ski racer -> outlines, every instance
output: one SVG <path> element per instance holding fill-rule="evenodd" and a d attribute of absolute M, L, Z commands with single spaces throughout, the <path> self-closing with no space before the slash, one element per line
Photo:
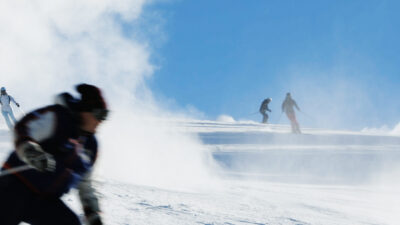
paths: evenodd
<path fill-rule="evenodd" d="M 266 124 L 268 122 L 268 118 L 269 118 L 267 113 L 266 112 L 266 111 L 273 112 L 268 108 L 268 104 L 273 100 L 270 98 L 268 98 L 264 100 L 261 105 L 259 111 L 263 116 L 263 118 L 262 123 Z"/>
<path fill-rule="evenodd" d="M 6 122 L 6 123 L 10 130 L 12 130 L 14 125 L 16 122 L 16 120 L 12 109 L 10 103 L 12 102 L 18 107 L 20 106 L 14 99 L 13 97 L 7 94 L 5 87 L 1 87 L 0 92 L 1 92 L 0 99 L 1 108 L 2 114 Z M 10 121 L 10 117 L 11 119 L 13 122 Z"/>
<path fill-rule="evenodd" d="M 282 104 L 282 112 L 285 112 L 287 116 L 291 123 L 292 132 L 295 133 L 301 133 L 301 131 L 299 125 L 297 121 L 295 112 L 294 107 L 299 111 L 300 111 L 300 109 L 297 104 L 295 100 L 293 100 L 290 93 L 287 93 L 286 97 L 283 103 Z"/>
<path fill-rule="evenodd" d="M 68 93 L 62 93 L 56 97 L 56 104 L 47 106 L 36 110 L 26 115 L 16 124 L 14 141 L 15 149 L 2 166 L 2 170 L 5 171 L 29 165 L 31 169 L 26 170 L 0 177 L 0 225 L 17 225 L 22 222 L 34 225 L 81 225 L 80 218 L 59 198 L 73 187 L 78 189 L 86 220 L 88 225 L 102 225 L 98 201 L 91 183 L 91 171 L 96 160 L 98 148 L 95 133 L 99 124 L 107 118 L 108 110 L 100 90 L 95 86 L 87 84 L 76 85 L 76 89 L 80 94 L 80 98 L 76 99 Z"/>

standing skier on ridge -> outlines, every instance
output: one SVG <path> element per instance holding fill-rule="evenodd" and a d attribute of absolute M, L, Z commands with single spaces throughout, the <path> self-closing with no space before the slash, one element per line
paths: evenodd
<path fill-rule="evenodd" d="M 86 220 L 88 225 L 102 225 L 98 201 L 91 183 L 91 172 L 97 156 L 97 141 L 94 135 L 99 124 L 107 118 L 108 110 L 100 90 L 95 85 L 81 84 L 75 87 L 80 94 L 80 99 L 76 99 L 68 93 L 62 93 L 56 97 L 56 104 L 47 106 L 36 110 L 23 117 L 15 126 L 15 133 L 14 142 L 15 150 L 10 155 L 2 167 L 3 173 L 12 171 L 10 175 L 0 176 L 0 225 L 18 225 L 21 221 L 34 225 L 81 225 L 80 219 L 72 210 L 68 208 L 60 198 L 72 188 L 75 187 L 79 190 L 79 194 Z M 25 166 L 28 169 L 18 172 L 14 170 Z"/>
<path fill-rule="evenodd" d="M 268 104 L 273 100 L 270 98 L 268 98 L 264 100 L 261 105 L 259 111 L 263 116 L 262 124 L 263 122 L 264 124 L 268 123 L 268 118 L 269 118 L 267 113 L 266 112 L 266 111 L 273 112 L 268 108 Z"/>
<path fill-rule="evenodd" d="M 296 118 L 294 107 L 296 107 L 297 110 L 300 111 L 300 109 L 295 101 L 291 98 L 291 94 L 289 93 L 287 93 L 286 97 L 283 103 L 282 104 L 282 112 L 285 112 L 287 116 L 291 123 L 292 132 L 295 133 L 301 133 L 299 125 Z"/>
<path fill-rule="evenodd" d="M 4 118 L 9 129 L 12 130 L 15 123 L 17 122 L 13 113 L 13 111 L 10 104 L 12 102 L 18 107 L 20 106 L 14 99 L 13 97 L 7 94 L 5 87 L 1 87 L 0 92 L 1 92 L 0 99 L 1 108 L 2 114 Z M 10 117 L 11 119 L 13 122 L 10 121 Z"/>

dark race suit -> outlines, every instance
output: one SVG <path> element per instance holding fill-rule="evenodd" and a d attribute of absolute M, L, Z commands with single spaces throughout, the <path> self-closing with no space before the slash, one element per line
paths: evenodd
<path fill-rule="evenodd" d="M 79 130 L 79 122 L 77 118 L 66 106 L 58 105 L 52 105 L 37 110 L 27 115 L 15 125 L 15 146 L 17 147 L 26 141 L 33 141 L 39 144 L 45 152 L 50 153 L 56 161 L 56 168 L 54 172 L 43 172 L 33 169 L 28 170 L 0 178 L 0 225 L 16 225 L 23 221 L 35 225 L 81 225 L 78 218 L 59 198 L 73 187 L 78 188 L 81 201 L 85 210 L 99 211 L 97 199 L 91 186 L 90 173 L 97 156 L 97 142 L 94 135 Z M 17 155 L 14 150 L 3 165 L 2 170 L 26 165 Z"/>
<path fill-rule="evenodd" d="M 263 123 L 267 123 L 268 121 L 269 116 L 268 115 L 266 112 L 267 111 L 271 112 L 272 111 L 268 108 L 268 104 L 269 104 L 271 100 L 269 99 L 265 99 L 262 103 L 260 107 L 259 111 L 263 116 L 262 124 Z"/>

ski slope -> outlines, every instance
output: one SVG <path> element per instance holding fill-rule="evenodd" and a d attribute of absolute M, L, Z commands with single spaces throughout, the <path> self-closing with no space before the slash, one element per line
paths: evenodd
<path fill-rule="evenodd" d="M 158 186 L 150 186 L 113 179 L 99 175 L 95 183 L 101 199 L 105 224 L 121 225 L 142 224 L 258 224 L 280 224 L 284 225 L 333 224 L 399 224 L 400 220 L 398 213 L 400 209 L 400 165 L 400 136 L 346 131 L 337 131 L 317 129 L 303 129 L 303 134 L 291 134 L 288 125 L 265 125 L 252 122 L 228 122 L 181 120 L 173 123 L 176 129 L 181 133 L 194 135 L 200 139 L 204 146 L 204 154 L 211 154 L 217 168 L 212 170 L 216 178 L 214 182 L 207 182 L 192 188 L 173 188 Z M 11 148 L 11 138 L 9 132 L 4 129 L 0 131 L 0 158 L 4 160 Z M 79 215 L 83 216 L 74 191 L 63 198 Z"/>

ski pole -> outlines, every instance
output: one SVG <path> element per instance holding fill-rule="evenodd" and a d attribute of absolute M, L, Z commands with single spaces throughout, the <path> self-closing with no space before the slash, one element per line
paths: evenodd
<path fill-rule="evenodd" d="M 255 112 L 254 112 L 248 115 L 254 115 L 260 112 L 257 112 L 259 111 Z"/>
<path fill-rule="evenodd" d="M 15 173 L 31 169 L 32 169 L 34 168 L 29 165 L 25 165 L 17 167 L 16 167 L 4 170 L 0 172 L 0 177 L 9 175 Z"/>
<path fill-rule="evenodd" d="M 22 108 L 20 107 L 18 107 L 18 108 L 21 114 L 22 113 L 24 117 L 26 114 Z"/>
<path fill-rule="evenodd" d="M 306 113 L 302 111 L 299 111 L 302 113 L 310 119 L 313 119 L 312 116 L 311 116 Z"/>

